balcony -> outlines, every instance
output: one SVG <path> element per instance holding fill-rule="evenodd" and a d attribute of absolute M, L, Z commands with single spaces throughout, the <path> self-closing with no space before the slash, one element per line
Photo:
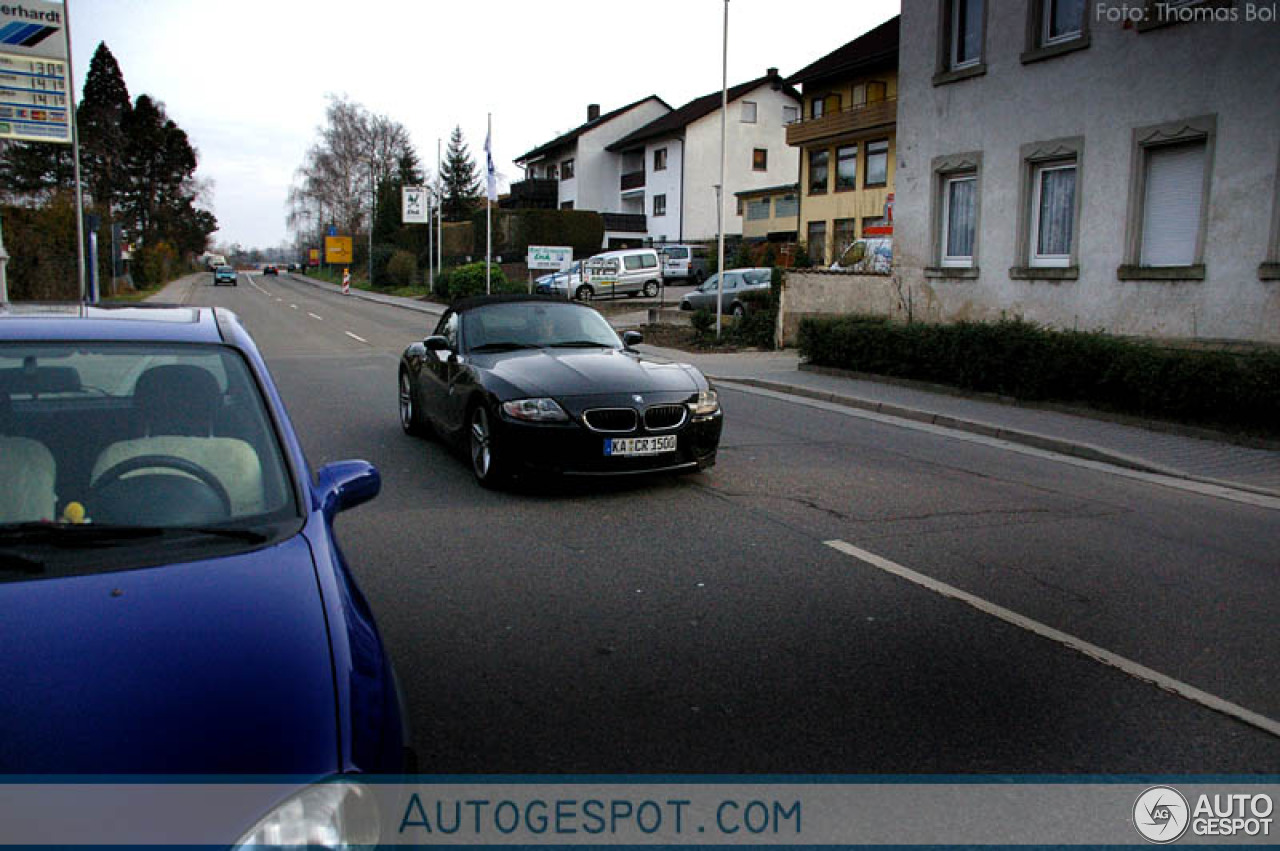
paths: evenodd
<path fill-rule="evenodd" d="M 645 172 L 642 170 L 623 174 L 621 177 L 620 188 L 623 193 L 638 190 L 643 190 L 645 183 Z"/>
<path fill-rule="evenodd" d="M 645 233 L 647 228 L 645 214 L 615 213 L 606 212 L 601 214 L 606 232 L 632 233 Z"/>
<path fill-rule="evenodd" d="M 511 183 L 509 196 L 505 201 L 505 206 L 522 209 L 555 209 L 558 205 L 558 181 L 553 179 L 527 179 Z"/>
<path fill-rule="evenodd" d="M 889 128 L 896 124 L 896 97 L 881 101 L 854 106 L 844 110 L 790 124 L 786 129 L 786 140 L 788 145 L 795 146 L 854 133 Z"/>

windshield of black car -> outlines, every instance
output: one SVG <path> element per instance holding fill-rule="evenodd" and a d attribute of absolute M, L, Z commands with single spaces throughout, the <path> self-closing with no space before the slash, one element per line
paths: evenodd
<path fill-rule="evenodd" d="M 63 547 L 67 540 L 102 543 L 100 535 L 80 532 L 78 538 L 52 533 L 41 525 L 64 528 L 94 525 L 113 528 L 251 530 L 300 516 L 280 441 L 258 384 L 240 353 L 227 346 L 162 343 L 40 342 L 0 344 L 0 482 L 0 554 L 46 546 Z M 157 546 L 149 537 L 123 534 L 111 541 L 111 548 Z M 210 540 L 249 540 L 215 533 Z"/>
<path fill-rule="evenodd" d="M 517 301 L 488 305 L 465 312 L 462 316 L 464 341 L 468 351 L 494 351 L 508 349 L 579 346 L 584 347 L 621 348 L 622 344 L 614 330 L 598 312 L 585 306 L 549 301 Z"/>

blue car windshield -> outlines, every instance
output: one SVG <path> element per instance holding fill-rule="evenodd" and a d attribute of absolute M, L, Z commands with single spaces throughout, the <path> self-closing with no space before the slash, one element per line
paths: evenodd
<path fill-rule="evenodd" d="M 242 355 L 228 346 L 164 343 L 26 342 L 0 344 L 0 482 L 0 534 L 0 554 L 16 530 L 41 526 L 169 529 L 215 527 L 221 530 L 248 529 L 262 523 L 300 516 L 280 441 L 262 393 Z"/>
<path fill-rule="evenodd" d="M 622 344 L 614 330 L 597 311 L 580 305 L 550 301 L 517 301 L 487 305 L 462 313 L 462 327 L 466 348 L 470 351 L 567 346 L 621 348 Z"/>

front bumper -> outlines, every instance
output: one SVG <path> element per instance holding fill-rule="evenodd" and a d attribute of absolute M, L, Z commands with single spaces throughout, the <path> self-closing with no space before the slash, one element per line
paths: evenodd
<path fill-rule="evenodd" d="M 569 423 L 535 424 L 501 418 L 497 435 L 501 453 L 513 470 L 576 476 L 605 476 L 683 471 L 709 468 L 715 464 L 723 423 L 723 412 L 717 411 L 714 415 L 686 421 L 680 428 L 673 430 L 649 431 L 642 427 L 624 434 L 603 433 L 590 430 L 574 415 Z M 653 455 L 633 456 L 605 455 L 605 441 L 617 437 L 648 437 L 676 435 L 676 450 Z"/>

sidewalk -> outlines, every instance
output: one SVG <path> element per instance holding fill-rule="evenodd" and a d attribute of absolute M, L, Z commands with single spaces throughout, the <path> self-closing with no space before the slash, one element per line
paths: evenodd
<path fill-rule="evenodd" d="M 811 368 L 801 362 L 795 350 L 776 352 L 694 353 L 641 344 L 636 349 L 650 359 L 692 363 L 713 380 L 747 385 L 978 434 L 1123 467 L 1280 498 L 1280 451 L 1236 445 L 1226 441 L 1159 430 L 1168 426 L 1153 422 L 1149 428 L 1069 413 L 908 386 Z M 351 296 L 439 316 L 445 308 L 437 304 L 353 289 Z M 608 317 L 616 327 L 634 327 L 647 320 L 645 308 Z M 296 274 L 294 278 L 335 292 L 341 288 Z"/>
<path fill-rule="evenodd" d="M 1078 415 L 899 385 L 807 367 L 795 351 L 698 354 L 641 344 L 638 349 L 649 358 L 692 363 L 710 378 L 828 402 L 983 435 L 1123 467 L 1272 496 L 1280 498 L 1280 451 L 1239 446 L 1228 442 L 1165 432 Z"/>

